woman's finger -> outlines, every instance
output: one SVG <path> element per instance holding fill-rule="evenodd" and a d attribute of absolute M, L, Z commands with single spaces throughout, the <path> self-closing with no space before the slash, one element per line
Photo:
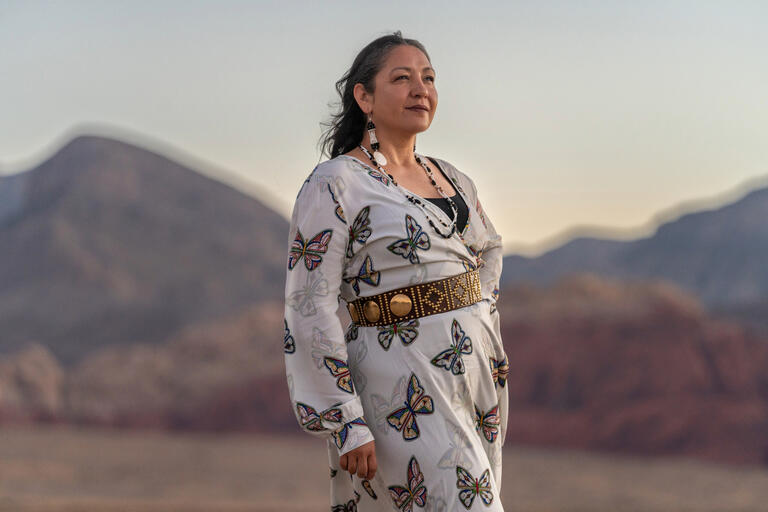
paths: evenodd
<path fill-rule="evenodd" d="M 357 457 L 353 455 L 348 458 L 348 466 L 347 470 L 348 470 L 350 474 L 354 474 L 356 472 L 357 468 L 357 464 L 358 462 Z"/>
<path fill-rule="evenodd" d="M 356 473 L 358 477 L 362 478 L 366 478 L 368 471 L 367 458 L 364 454 L 360 454 L 358 460 L 358 464 Z"/>
<path fill-rule="evenodd" d="M 377 467 L 377 462 L 375 452 L 374 452 L 369 455 L 368 460 L 368 473 L 366 478 L 369 480 L 373 479 L 376 473 Z"/>
<path fill-rule="evenodd" d="M 341 468 L 346 471 L 347 469 L 348 460 L 348 456 L 349 455 L 345 454 L 341 456 L 339 461 L 340 465 Z"/>

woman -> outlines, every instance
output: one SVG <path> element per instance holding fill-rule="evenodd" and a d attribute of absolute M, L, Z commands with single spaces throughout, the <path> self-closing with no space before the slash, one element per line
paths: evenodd
<path fill-rule="evenodd" d="M 415 152 L 415 137 L 430 126 L 438 104 L 434 70 L 425 49 L 417 40 L 404 39 L 399 31 L 373 41 L 359 53 L 347 74 L 336 84 L 343 103 L 322 144 L 332 157 L 314 168 L 298 192 L 291 220 L 286 292 L 284 349 L 289 391 L 297 419 L 304 431 L 328 439 L 332 511 L 449 510 L 478 509 L 500 511 L 501 451 L 507 424 L 507 360 L 501 341 L 496 303 L 502 263 L 501 238 L 483 212 L 472 180 L 445 160 L 423 157 Z M 336 312 L 342 298 L 352 320 L 345 332 Z"/>

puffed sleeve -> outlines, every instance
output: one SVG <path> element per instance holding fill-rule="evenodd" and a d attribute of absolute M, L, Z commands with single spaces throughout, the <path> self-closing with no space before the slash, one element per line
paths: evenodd
<path fill-rule="evenodd" d="M 361 403 L 354 387 L 347 360 L 347 352 L 341 322 L 337 314 L 339 291 L 345 263 L 345 251 L 349 233 L 333 180 L 316 174 L 316 168 L 302 185 L 295 202 L 290 223 L 286 277 L 284 318 L 285 330 L 284 345 L 286 372 L 293 411 L 302 430 L 314 436 L 333 440 L 341 455 L 372 440 L 373 436 L 365 421 Z"/>

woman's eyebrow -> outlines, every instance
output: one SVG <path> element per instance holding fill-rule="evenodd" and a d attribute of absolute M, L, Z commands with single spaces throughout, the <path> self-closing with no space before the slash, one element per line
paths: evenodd
<path fill-rule="evenodd" d="M 392 68 L 391 72 L 399 69 L 403 69 L 409 71 L 409 72 L 412 71 L 412 68 L 403 66 L 399 66 L 399 67 Z M 432 72 L 436 72 L 435 71 L 432 67 L 428 66 L 423 68 L 423 71 L 431 70 Z"/>

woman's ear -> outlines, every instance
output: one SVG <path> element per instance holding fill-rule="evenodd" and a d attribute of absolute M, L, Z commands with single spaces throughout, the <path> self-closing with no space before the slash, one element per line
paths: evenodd
<path fill-rule="evenodd" d="M 366 91 L 364 85 L 359 82 L 354 85 L 353 90 L 353 94 L 357 102 L 359 107 L 363 112 L 367 114 L 371 112 L 372 108 L 372 99 L 371 95 Z"/>

